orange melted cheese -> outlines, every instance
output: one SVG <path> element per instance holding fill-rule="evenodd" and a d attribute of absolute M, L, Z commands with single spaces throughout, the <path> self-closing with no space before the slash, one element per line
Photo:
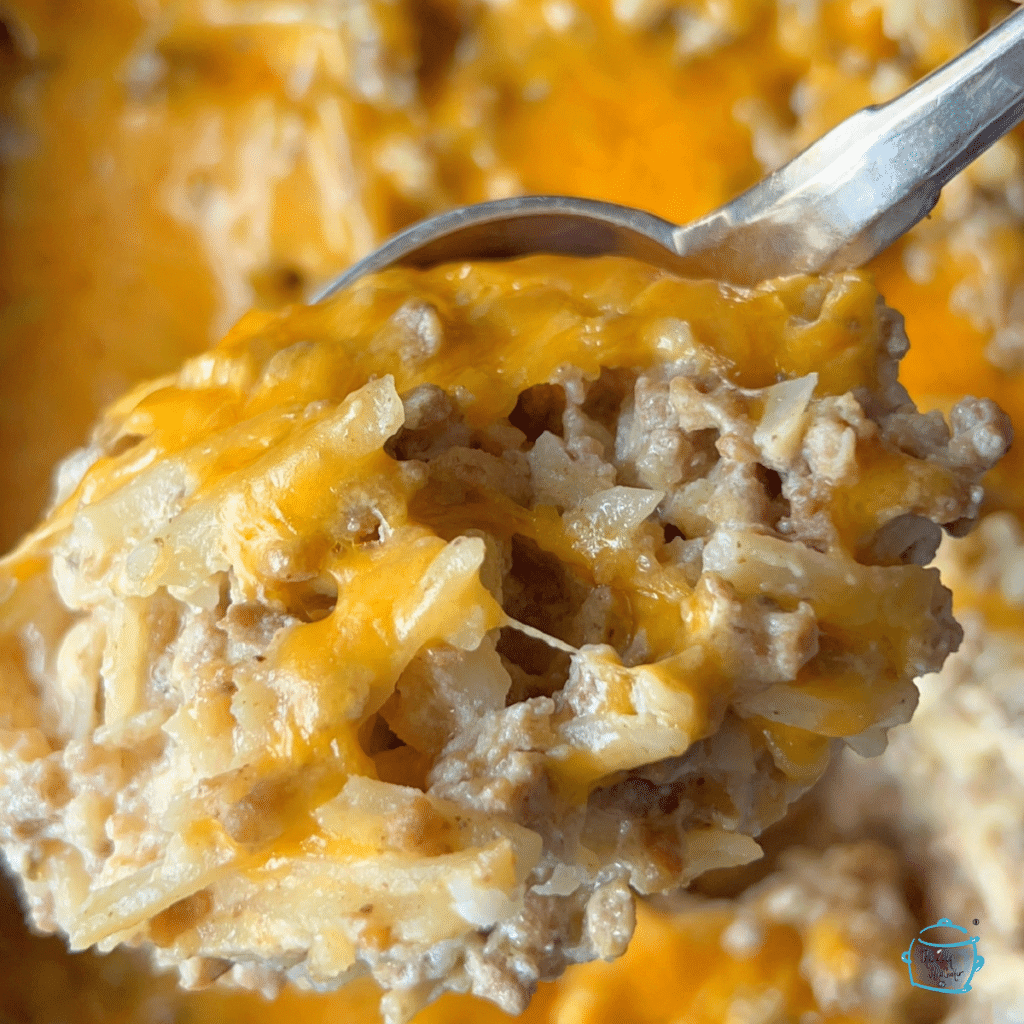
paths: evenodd
<path fill-rule="evenodd" d="M 731 919 L 730 912 L 709 910 L 670 921 L 647 911 L 639 915 L 638 932 L 624 957 L 612 964 L 596 964 L 589 969 L 590 984 L 573 984 L 574 978 L 562 983 L 553 1019 L 607 1024 L 629 1020 L 630 1024 L 657 1024 L 676 1015 L 695 1024 L 714 1024 L 726 1020 L 733 1005 L 770 991 L 794 1018 L 819 1008 L 808 984 L 798 969 L 803 946 L 796 930 L 781 924 L 767 930 L 760 951 L 748 958 L 732 957 L 722 951 L 721 936 Z M 831 1022 L 837 1019 L 825 1016 L 821 1019 Z M 665 970 L 667 964 L 675 965 L 672 971 Z"/>
<path fill-rule="evenodd" d="M 468 561 L 462 591 L 423 615 L 416 606 L 430 590 L 427 582 L 396 602 L 393 579 L 426 579 L 468 529 L 483 529 L 497 538 L 526 537 L 592 585 L 608 585 L 624 610 L 622 626 L 632 638 L 642 633 L 665 686 L 690 700 L 689 743 L 708 735 L 727 678 L 709 641 L 703 659 L 693 657 L 709 627 L 707 591 L 691 589 L 680 569 L 643 558 L 611 528 L 570 522 L 551 507 L 525 508 L 499 493 L 485 490 L 453 505 L 436 488 L 413 482 L 404 466 L 381 451 L 376 423 L 386 421 L 385 436 L 401 422 L 397 397 L 360 397 L 363 386 L 389 373 L 399 394 L 429 381 L 456 396 L 467 423 L 481 426 L 509 415 L 522 391 L 553 379 L 560 366 L 571 365 L 593 379 L 602 368 L 647 366 L 697 351 L 736 385 L 756 389 L 818 370 L 817 398 L 878 387 L 877 295 L 865 274 L 849 273 L 835 280 L 821 309 L 804 308 L 817 286 L 800 277 L 744 292 L 711 282 L 682 281 L 630 260 L 535 257 L 509 265 L 452 266 L 425 273 L 393 269 L 319 306 L 248 315 L 213 350 L 193 361 L 180 382 L 157 381 L 124 398 L 110 412 L 121 436 L 134 442 L 124 455 L 99 459 L 47 525 L 42 538 L 54 535 L 83 504 L 102 502 L 153 462 L 181 454 L 194 481 L 192 503 L 225 503 L 217 521 L 229 524 L 225 546 L 245 587 L 291 606 L 296 585 L 262 579 L 268 559 L 279 558 L 335 582 L 337 597 L 328 617 L 293 631 L 274 653 L 270 668 L 292 718 L 268 738 L 267 759 L 302 762 L 321 756 L 330 742 L 337 773 L 376 775 L 376 765 L 361 750 L 356 734 L 390 695 L 401 669 L 423 645 L 484 633 L 505 620 Z M 836 491 L 831 512 L 851 556 L 902 503 L 918 511 L 915 495 L 944 494 L 952 484 L 948 470 L 884 450 L 878 438 L 859 441 L 857 459 L 868 468 L 855 482 Z M 800 595 L 840 633 L 869 624 L 895 648 L 907 643 L 906 618 L 925 621 L 930 600 L 919 569 L 910 565 L 885 576 L 885 590 L 850 591 L 843 581 Z M 400 530 L 379 552 L 331 545 L 326 526 L 339 503 L 356 490 Z M 407 362 L 388 325 L 412 294 L 436 310 L 446 338 L 435 354 Z M 823 737 L 858 734 L 884 711 L 889 691 L 851 672 L 839 689 L 855 699 L 820 724 Z M 823 765 L 822 736 L 783 727 L 763 731 L 798 778 Z M 562 783 L 581 798 L 608 773 L 603 761 L 578 750 L 563 764 Z M 188 550 L 171 545 L 149 555 L 169 585 L 184 585 Z M 836 691 L 836 672 L 818 675 L 811 662 L 795 683 L 803 694 L 827 701 Z M 173 544 L 208 546 L 195 527 Z M 669 321 L 689 324 L 688 336 L 656 329 Z M 341 412 L 328 414 L 309 404 L 342 402 Z M 420 763 L 410 751 L 403 761 L 412 779 Z M 309 681 L 334 679 L 330 690 Z"/>
<path fill-rule="evenodd" d="M 0 57 L 5 110 L 14 112 L 35 144 L 5 158 L 0 256 L 2 371 L 0 375 L 0 548 L 11 544 L 39 513 L 54 460 L 82 439 L 98 408 L 132 381 L 167 369 L 209 343 L 227 310 L 241 311 L 222 295 L 217 262 L 198 231 L 160 200 L 167 179 L 182 169 L 205 186 L 235 172 L 198 154 L 201 119 L 213 108 L 242 140 L 250 96 L 285 93 L 272 46 L 262 51 L 261 28 L 217 32 L 184 25 L 165 46 L 168 53 L 200 52 L 165 104 L 141 112 L 126 101 L 118 75 L 158 4 L 47 5 L 26 0 L 6 5 L 45 76 L 12 102 L 12 84 L 33 66 L 24 58 Z M 732 5 L 738 40 L 705 59 L 679 64 L 664 33 L 652 41 L 614 21 L 605 4 L 579 5 L 598 30 L 545 32 L 538 5 L 498 4 L 479 17 L 490 32 L 476 63 L 501 70 L 499 117 L 501 153 L 527 190 L 586 194 L 631 203 L 682 221 L 705 212 L 760 176 L 747 129 L 733 120 L 736 100 L 758 94 L 786 119 L 790 88 L 804 73 L 828 98 L 804 142 L 872 98 L 863 74 L 839 70 L 838 57 L 846 46 L 873 59 L 892 58 L 901 46 L 886 35 L 878 5 L 827 2 L 820 23 L 775 22 L 770 3 Z M 963 258 L 943 251 L 929 283 L 914 282 L 904 270 L 902 243 L 875 263 L 881 292 L 906 315 L 912 346 L 903 377 L 916 398 L 945 407 L 967 390 L 993 397 L 1024 423 L 1024 394 L 1019 371 L 996 369 L 984 355 L 989 335 L 949 308 L 949 294 L 970 271 Z M 577 996 L 554 1014 L 554 987 L 543 987 L 524 1020 L 596 1023 L 644 1020 L 717 1021 L 715 1000 L 695 1001 L 675 970 L 680 954 L 694 952 L 667 921 L 644 913 L 632 951 L 616 964 L 582 968 L 563 984 L 578 986 Z M 390 182 L 373 182 L 369 231 L 342 228 L 342 242 L 325 240 L 308 168 L 297 168 L 275 195 L 271 237 L 251 268 L 258 295 L 274 296 L 281 264 L 325 276 L 374 240 L 429 208 L 398 200 Z M 349 993 L 317 998 L 286 993 L 273 1005 L 247 997 L 200 995 L 187 998 L 189 1019 L 277 1024 L 294 1019 L 372 1021 L 376 998 Z M 436 119 L 458 143 L 447 156 L 448 202 L 470 201 L 487 195 L 480 168 L 471 157 L 478 133 L 473 110 L 480 83 L 469 73 L 430 82 Z M 800 952 L 791 939 L 772 945 L 775 967 L 731 963 L 706 943 L 700 947 L 704 992 L 784 978 L 794 1012 L 806 1006 L 806 993 L 795 980 Z M 429 1024 L 499 1020 L 487 1004 L 449 997 L 420 1015 Z M 356 160 L 368 163 L 381 119 L 365 106 L 344 114 L 357 146 Z M 1002 500 L 1021 509 L 1022 445 L 995 471 Z M 957 51 L 961 40 L 935 28 L 918 72 Z M 504 43 L 516 26 L 541 38 L 526 63 Z M 141 1010 L 112 998 L 97 1021 L 139 1022 Z M 36 985 L 35 1020 L 49 1019 L 48 983 Z M 518 93 L 529 80 L 539 78 L 549 91 L 525 102 Z M 788 751 L 808 744 L 775 728 L 773 742 Z M 198 430 L 224 409 L 218 398 L 198 414 Z M 636 997 L 638 980 L 654 977 L 660 982 Z M 338 83 L 317 84 L 319 98 L 338 92 Z M 1021 249 L 1019 234 L 1010 234 L 1007 252 Z M 990 609 L 985 595 L 960 599 Z M 25 576 L 39 570 L 27 560 L 17 568 Z M 819 738 L 801 755 L 813 761 Z M 981 19 L 1001 8 L 986 2 Z M 75 1000 L 76 1015 L 93 1003 Z M 991 611 L 1000 625 L 1006 609 Z M 148 411 L 159 421 L 155 398 Z"/>

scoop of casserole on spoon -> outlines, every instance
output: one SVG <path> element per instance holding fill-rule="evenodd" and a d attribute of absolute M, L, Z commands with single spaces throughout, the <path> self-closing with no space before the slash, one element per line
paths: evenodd
<path fill-rule="evenodd" d="M 932 560 L 943 532 L 965 534 L 981 512 L 982 479 L 1011 443 L 1010 421 L 990 400 L 963 398 L 943 417 L 917 411 L 897 377 L 907 342 L 900 319 L 855 266 L 882 248 L 932 208 L 942 184 L 1021 116 L 1020 14 L 892 105 L 861 114 L 721 212 L 684 229 L 628 208 L 550 196 L 469 207 L 411 229 L 330 286 L 331 300 L 248 314 L 220 343 L 161 379 L 141 383 L 105 410 L 87 446 L 60 466 L 52 510 L 0 563 L 0 846 L 37 928 L 64 933 L 71 949 L 141 944 L 192 988 L 223 982 L 273 993 L 283 983 L 330 991 L 368 974 L 381 986 L 383 1020 L 401 1024 L 445 991 L 472 992 L 518 1014 L 539 984 L 572 964 L 623 954 L 634 926 L 634 896 L 674 892 L 707 872 L 760 858 L 759 835 L 819 780 L 843 745 L 871 757 L 916 707 L 915 677 L 938 670 L 963 636 Z"/>

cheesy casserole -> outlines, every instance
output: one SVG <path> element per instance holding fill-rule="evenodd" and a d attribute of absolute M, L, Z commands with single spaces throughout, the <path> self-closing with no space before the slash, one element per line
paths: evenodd
<path fill-rule="evenodd" d="M 822 774 L 841 741 L 868 755 L 882 751 L 887 728 L 908 720 L 917 701 L 912 678 L 939 668 L 961 637 L 932 559 L 943 527 L 960 535 L 978 515 L 981 477 L 1009 446 L 1009 420 L 988 400 L 964 399 L 944 418 L 917 412 L 895 375 L 907 344 L 901 323 L 862 274 L 776 280 L 752 291 L 680 279 L 626 260 L 534 257 L 517 262 L 382 272 L 321 305 L 245 317 L 216 348 L 113 404 L 87 447 L 64 463 L 52 512 L 1 564 L 5 729 L 0 747 L 4 844 L 38 926 L 66 931 L 73 949 L 147 940 L 191 987 L 221 979 L 266 990 L 286 979 L 328 989 L 369 971 L 385 991 L 385 1018 L 401 1022 L 445 990 L 472 991 L 518 1013 L 538 983 L 576 962 L 621 955 L 633 930 L 633 892 L 655 894 L 760 856 L 755 838 Z"/>
<path fill-rule="evenodd" d="M 885 100 L 962 48 L 1013 7 L 1009 0 L 0 0 L 0 550 L 7 550 L 41 518 L 54 467 L 86 434 L 103 408 L 137 382 L 175 371 L 183 359 L 207 349 L 250 307 L 277 308 L 304 295 L 405 223 L 458 203 L 544 190 L 625 201 L 684 223 L 725 201 L 852 111 Z M 646 898 L 637 905 L 636 934 L 619 960 L 569 967 L 558 981 L 539 985 L 523 1024 L 990 1024 L 1024 1016 L 1024 904 L 1015 870 L 1022 857 L 1019 701 L 1022 590 L 1017 584 L 1023 450 L 1018 444 L 986 478 L 985 508 L 1001 510 L 939 556 L 966 638 L 939 674 L 921 680 L 922 705 L 910 723 L 891 730 L 888 751 L 875 759 L 849 750 L 788 816 L 758 837 L 768 856 L 747 866 L 709 871 L 691 883 L 686 903 Z M 901 380 L 922 409 L 949 410 L 965 392 L 994 398 L 1017 421 L 1024 415 L 1024 135 L 1015 130 L 949 185 L 929 219 L 868 269 L 888 304 L 905 314 L 912 348 L 901 364 Z M 2 660 L 20 681 L 5 700 L 23 752 L 11 760 L 11 806 L 6 835 L 38 920 L 55 928 L 56 854 L 92 870 L 116 843 L 122 857 L 111 869 L 135 872 L 131 845 L 140 835 L 167 836 L 153 823 L 177 789 L 166 766 L 125 731 L 115 752 L 94 746 L 96 761 L 64 768 L 67 729 L 107 712 L 83 693 L 81 718 L 54 682 L 62 677 L 43 662 L 79 621 L 83 643 L 105 613 L 102 601 L 64 618 L 43 564 L 28 563 Z M 177 974 L 151 975 L 148 955 L 66 953 L 62 939 L 33 936 L 20 924 L 19 883 L 0 901 L 0 1019 L 78 1024 L 374 1024 L 380 989 L 369 974 L 332 994 L 306 994 L 287 984 L 272 1001 L 214 986 L 200 993 L 175 990 Z M 930 997 L 890 972 L 911 931 L 949 915 L 965 925 L 978 917 L 985 966 L 968 997 Z M 128 601 L 62 678 L 100 652 L 118 679 L 198 610 L 176 598 L 154 616 Z M 279 851 L 290 838 L 268 839 L 284 821 L 310 818 L 274 786 L 240 774 L 234 789 L 204 795 L 213 818 L 226 796 L 232 856 L 263 840 Z M 376 737 L 356 736 L 380 781 L 420 789 L 433 762 L 410 755 L 392 713 L 372 715 Z M 574 656 L 504 625 L 494 647 L 509 677 L 544 676 L 555 687 Z M 144 922 L 132 937 L 178 965 L 205 917 L 204 895 Z M 421 1011 L 416 1024 L 494 1024 L 507 1019 L 492 1003 L 450 993 Z M 335 599 L 333 579 L 288 584 L 303 598 L 294 618 L 325 621 Z M 222 981 L 240 976 L 276 992 L 282 970 L 226 969 Z M 210 681 L 194 680 L 193 750 L 207 713 Z M 448 713 L 413 724 L 436 745 L 455 728 Z M 754 780 L 763 767 L 821 763 L 762 747 Z M 646 770 L 632 808 L 654 807 L 663 783 Z M 140 690 L 110 715 L 125 720 L 164 691 Z M 233 659 L 251 655 L 252 620 L 235 624 Z M 229 962 L 228 956 L 184 967 L 202 985 Z M 63 498 L 104 441 L 63 471 Z M 663 505 L 640 528 L 658 530 L 676 551 L 685 541 L 663 526 Z M 779 862 L 779 848 L 810 843 L 818 850 Z M 507 646 L 549 661 L 516 668 Z M 569 905 L 592 890 L 530 900 Z M 61 789 L 89 778 L 96 800 Z M 481 564 L 481 584 L 492 593 L 491 551 Z M 798 774 L 785 783 L 789 801 L 805 784 Z M 502 613 L 530 625 L 503 594 Z M 173 646 L 182 680 L 188 644 Z M 129 791 L 111 814 L 106 803 L 124 785 Z"/>

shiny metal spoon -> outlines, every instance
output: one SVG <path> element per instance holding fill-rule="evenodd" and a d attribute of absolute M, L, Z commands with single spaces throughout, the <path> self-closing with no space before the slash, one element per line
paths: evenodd
<path fill-rule="evenodd" d="M 613 254 L 631 256 L 687 277 L 713 278 L 745 286 L 786 274 L 835 271 L 863 265 L 930 213 L 946 183 L 1024 118 L 1024 10 L 1017 10 L 961 54 L 888 103 L 860 110 L 769 176 L 719 210 L 681 227 L 646 212 L 616 204 L 563 196 L 526 196 L 465 206 L 419 223 L 399 234 L 323 288 L 312 301 L 319 302 L 362 276 L 397 264 L 422 267 L 463 260 L 507 258 L 537 253 L 560 253 L 583 256 Z"/>

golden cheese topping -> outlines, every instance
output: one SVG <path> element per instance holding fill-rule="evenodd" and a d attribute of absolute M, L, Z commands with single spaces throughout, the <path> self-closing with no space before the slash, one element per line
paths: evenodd
<path fill-rule="evenodd" d="M 6 847 L 40 926 L 66 930 L 73 948 L 145 940 L 191 984 L 336 986 L 370 972 L 384 990 L 384 1018 L 400 1022 L 447 990 L 470 991 L 519 1012 L 540 980 L 579 960 L 621 955 L 633 930 L 633 892 L 658 893 L 759 855 L 754 838 L 821 775 L 839 741 L 876 752 L 917 701 L 912 676 L 937 668 L 960 638 L 931 558 L 943 525 L 962 533 L 977 515 L 980 477 L 1007 448 L 1010 429 L 992 402 L 964 399 L 945 421 L 917 413 L 895 378 L 906 336 L 863 274 L 785 279 L 750 290 L 679 279 L 628 260 L 537 257 L 506 263 L 386 271 L 317 306 L 248 315 L 215 348 L 115 402 L 95 428 L 92 444 L 62 466 L 54 510 L 0 565 L 6 716 L 0 755 Z"/>
<path fill-rule="evenodd" d="M 130 384 L 201 350 L 251 304 L 273 305 L 294 297 L 406 222 L 448 205 L 526 189 L 587 194 L 638 205 L 681 221 L 705 213 L 864 103 L 882 101 L 966 45 L 977 31 L 1013 7 L 1006 1 L 755 3 L 649 3 L 359 4 L 350 17 L 307 3 L 193 5 L 117 2 L 54 6 L 32 0 L 7 0 L 0 20 L 0 134 L 3 174 L 0 214 L 0 437 L 0 547 L 10 546 L 38 515 L 54 460 L 79 442 L 98 409 Z M 966 390 L 993 398 L 1020 419 L 1020 136 L 1018 131 L 950 186 L 934 216 L 875 263 L 879 289 L 905 316 L 913 347 L 903 364 L 903 380 L 921 406 L 947 409 Z M 204 993 L 179 1011 L 203 1019 L 266 1021 L 346 1011 L 352 1020 L 370 1019 L 371 993 L 351 1004 L 339 1000 L 282 994 L 277 1004 L 233 999 L 228 1009 Z M 766 735 L 753 716 L 744 723 L 793 777 L 814 777 L 829 749 L 827 737 L 778 724 Z M 423 785 L 431 762 L 405 745 L 372 756 L 381 777 Z M 1018 448 L 987 479 L 998 501 L 1020 508 Z M 981 607 L 996 627 L 1017 628 L 1013 602 L 960 591 L 961 607 Z M 59 1001 L 57 978 L 47 973 L 26 1010 L 24 987 L 10 996 L 13 1015 L 42 1020 L 48 991 Z M 487 1020 L 487 1006 L 467 996 L 438 1002 L 438 1021 Z M 0 640 L 0 671 L 22 671 L 29 634 Z M 20 728 L 36 723 L 40 710 L 16 696 L 2 710 Z M 230 703 L 205 701 L 213 730 L 229 725 Z M 301 595 L 314 615 L 331 605 L 333 589 Z M 665 1013 L 680 1016 L 683 994 L 659 988 Z M 659 932 L 651 969 L 661 977 L 675 970 L 656 954 L 669 948 Z M 718 966 L 737 982 L 758 970 L 747 961 Z M 92 969 L 75 960 L 67 987 L 77 993 Z M 112 842 L 133 834 L 123 814 L 108 829 Z M 579 985 L 603 990 L 609 979 L 583 970 Z M 30 795 L 56 784 L 43 763 Z M 629 958 L 620 962 L 627 986 L 642 968 Z M 130 1013 L 116 988 L 104 1011 Z M 26 580 L 41 570 L 26 558 L 13 571 Z M 134 630 L 136 619 L 124 613 L 109 628 Z M 547 1021 L 547 995 L 529 1011 Z M 202 712 L 191 712 L 197 730 L 207 728 Z M 76 994 L 71 1016 L 87 1012 Z"/>

